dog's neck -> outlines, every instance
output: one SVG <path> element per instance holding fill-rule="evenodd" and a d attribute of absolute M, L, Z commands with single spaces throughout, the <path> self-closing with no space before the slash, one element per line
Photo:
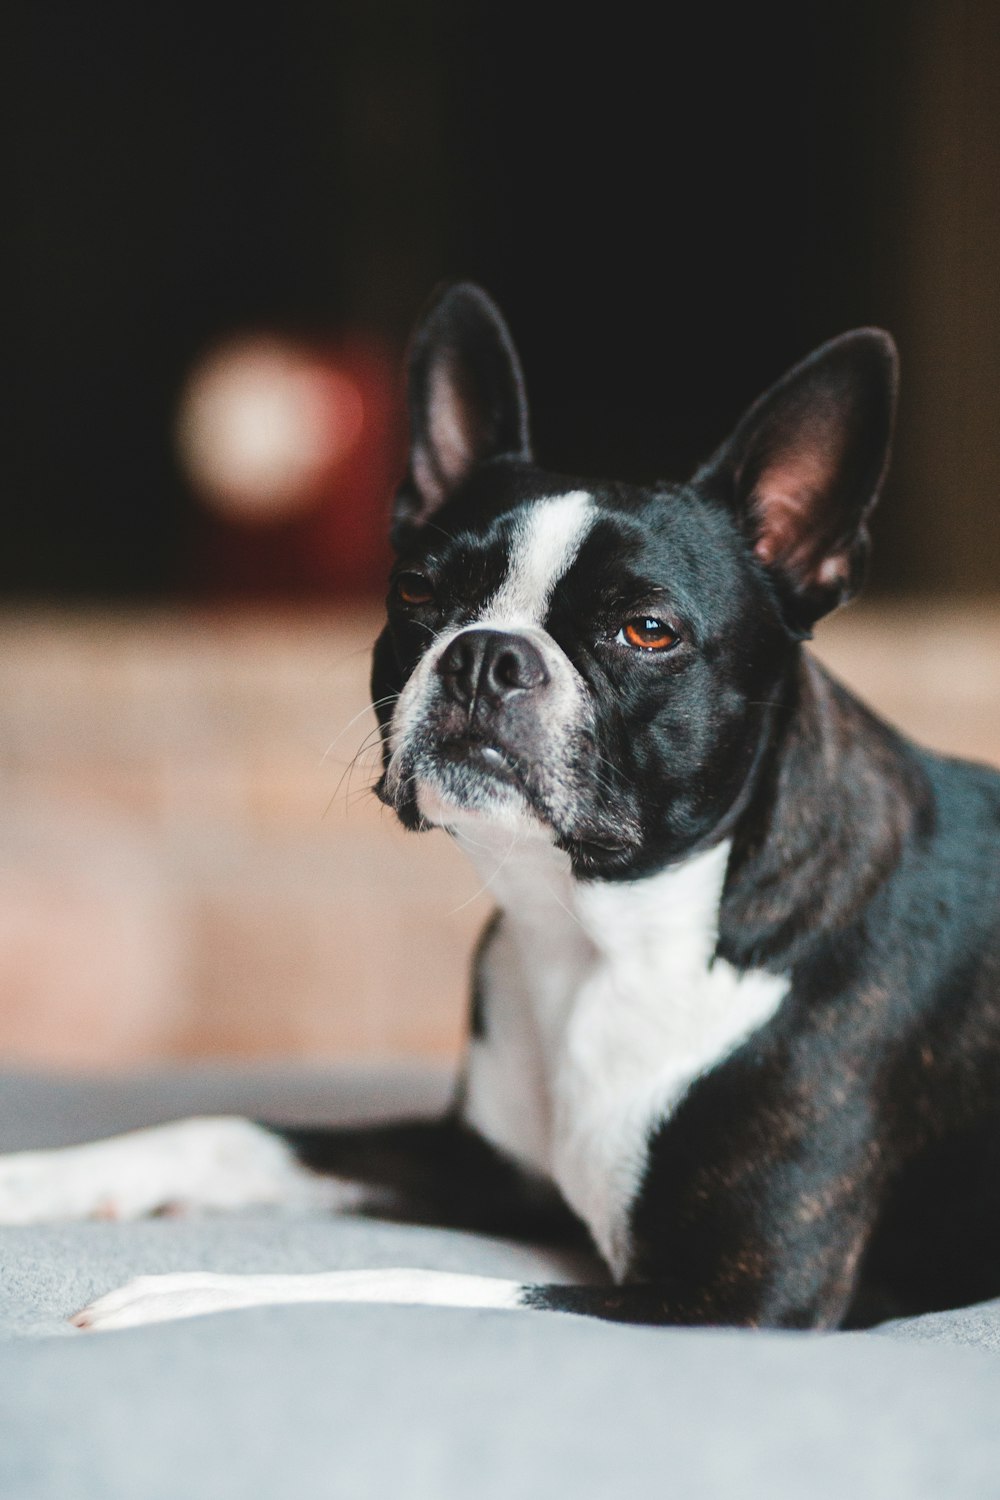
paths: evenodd
<path fill-rule="evenodd" d="M 569 856 L 554 846 L 541 830 L 526 824 L 521 828 L 496 827 L 479 820 L 460 823 L 451 831 L 516 934 L 525 954 L 543 958 L 568 947 L 588 956 L 630 966 L 641 965 L 663 946 L 688 949 L 692 966 L 702 970 L 712 962 L 718 932 L 718 915 L 730 850 L 729 840 L 722 841 L 656 873 L 633 881 L 580 880 L 573 874 Z"/>
<path fill-rule="evenodd" d="M 924 767 L 913 748 L 844 689 L 803 651 L 778 718 L 766 765 L 736 832 L 720 918 L 720 952 L 740 967 L 790 968 L 802 946 L 817 930 L 840 931 L 867 905 L 878 887 L 897 866 L 903 845 L 929 818 L 931 801 Z"/>

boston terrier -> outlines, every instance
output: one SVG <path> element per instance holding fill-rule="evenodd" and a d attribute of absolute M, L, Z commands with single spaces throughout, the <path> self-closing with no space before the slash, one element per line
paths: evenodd
<path fill-rule="evenodd" d="M 895 347 L 883 331 L 862 328 L 824 344 L 761 397 L 689 482 L 648 485 L 566 478 L 534 463 L 520 362 L 499 311 L 479 288 L 458 284 L 438 295 L 419 323 L 410 348 L 410 468 L 396 500 L 387 623 L 374 649 L 373 694 L 385 756 L 377 793 L 408 829 L 444 828 L 470 855 L 497 901 L 477 956 L 468 1052 L 457 1099 L 445 1120 L 353 1129 L 281 1131 L 240 1119 L 186 1121 L 64 1151 L 23 1154 L 0 1162 L 0 1218 L 9 1223 L 102 1212 L 136 1216 L 164 1204 L 347 1203 L 365 1187 L 409 1218 L 539 1240 L 585 1234 L 608 1266 L 606 1285 L 541 1285 L 406 1269 L 296 1276 L 171 1275 L 139 1279 L 76 1315 L 77 1325 L 102 1329 L 270 1302 L 341 1300 L 563 1310 L 628 1322 L 829 1328 L 1000 1295 L 1000 773 L 933 755 L 907 742 L 832 680 L 803 648 L 816 621 L 856 593 L 866 566 L 869 516 L 887 465 L 896 389 Z"/>

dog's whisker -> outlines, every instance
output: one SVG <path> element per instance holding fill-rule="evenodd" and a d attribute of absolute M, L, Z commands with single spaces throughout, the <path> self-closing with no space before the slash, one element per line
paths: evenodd
<path fill-rule="evenodd" d="M 374 711 L 378 704 L 369 701 L 357 712 L 341 726 L 324 752 L 324 757 L 329 754 L 339 741 L 350 729 L 356 723 L 367 715 L 370 711 Z"/>
<path fill-rule="evenodd" d="M 345 802 L 350 792 L 351 778 L 356 767 L 362 762 L 364 757 L 373 756 L 382 749 L 380 743 L 367 743 L 363 742 L 344 768 L 323 813 L 321 821 L 325 819 L 338 797 L 346 780 Z M 370 740 L 372 735 L 380 732 L 374 729 L 365 739 Z"/>
<path fill-rule="evenodd" d="M 398 700 L 400 693 L 393 693 L 367 704 L 346 723 L 339 731 L 323 753 L 322 761 L 326 760 L 340 740 L 350 729 L 356 723 L 368 713 Z M 376 731 L 380 730 L 380 726 L 376 726 Z"/>

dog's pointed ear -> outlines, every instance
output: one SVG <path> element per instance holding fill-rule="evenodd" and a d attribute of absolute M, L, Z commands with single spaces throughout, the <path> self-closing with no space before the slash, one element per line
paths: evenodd
<path fill-rule="evenodd" d="M 897 354 L 891 337 L 881 329 L 867 328 L 850 332 L 823 345 L 793 369 L 752 405 L 733 433 L 696 476 L 697 483 L 733 507 L 759 561 L 768 568 L 791 627 L 806 636 L 817 619 L 854 595 L 864 578 L 869 546 L 866 519 L 876 500 L 888 462 L 897 387 Z"/>
<path fill-rule="evenodd" d="M 527 459 L 530 455 L 527 408 L 520 362 L 505 321 L 489 295 L 471 283 L 449 285 L 436 294 L 416 325 L 410 344 L 408 397 L 411 441 L 409 471 L 397 501 L 395 524 L 397 531 L 422 524 L 455 490 L 478 462 L 504 453 Z"/>

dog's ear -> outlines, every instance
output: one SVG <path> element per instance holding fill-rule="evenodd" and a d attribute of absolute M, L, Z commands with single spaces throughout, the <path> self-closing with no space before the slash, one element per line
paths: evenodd
<path fill-rule="evenodd" d="M 806 636 L 815 621 L 855 593 L 863 580 L 869 547 L 866 519 L 877 498 L 889 457 L 897 380 L 897 355 L 890 335 L 870 327 L 850 332 L 821 346 L 753 404 L 724 445 L 696 475 L 696 483 L 733 506 L 758 559 L 768 568 L 792 629 Z"/>
<path fill-rule="evenodd" d="M 422 524 L 460 484 L 478 462 L 504 453 L 527 459 L 530 455 L 527 408 L 519 359 L 502 315 L 487 294 L 475 285 L 464 283 L 447 286 L 436 294 L 418 322 L 410 343 L 408 395 L 411 439 L 409 471 L 397 501 L 395 527 L 397 532 Z"/>

